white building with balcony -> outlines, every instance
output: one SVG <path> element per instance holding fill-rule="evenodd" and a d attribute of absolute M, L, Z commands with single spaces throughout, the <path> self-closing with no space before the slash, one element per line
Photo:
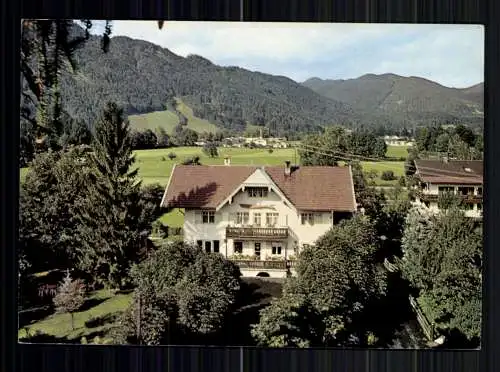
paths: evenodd
<path fill-rule="evenodd" d="M 293 167 L 288 163 L 281 167 L 231 166 L 228 158 L 223 166 L 175 166 L 161 202 L 163 207 L 184 209 L 184 241 L 196 244 L 209 252 L 221 253 L 227 258 L 235 260 L 244 276 L 259 276 L 284 277 L 293 271 L 294 259 L 303 247 L 314 244 L 316 240 L 342 219 L 351 217 L 356 210 L 356 204 L 352 176 L 350 167 Z"/>
<path fill-rule="evenodd" d="M 445 160 L 420 160 L 415 160 L 415 166 L 416 170 L 415 175 L 419 181 L 419 187 L 416 194 L 415 201 L 416 204 L 425 206 L 433 211 L 439 211 L 438 201 L 441 195 L 452 194 L 462 198 L 462 207 L 464 208 L 466 216 L 478 218 L 482 217 L 483 203 L 483 161 L 479 160 L 475 161 Z"/>

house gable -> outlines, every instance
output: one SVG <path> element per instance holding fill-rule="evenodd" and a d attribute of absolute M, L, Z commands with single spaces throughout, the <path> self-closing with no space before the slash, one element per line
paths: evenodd
<path fill-rule="evenodd" d="M 277 194 L 286 205 L 291 208 L 295 211 L 297 211 L 294 205 L 283 193 L 279 188 L 267 174 L 263 168 L 258 168 L 245 180 L 237 187 L 235 188 L 233 192 L 216 207 L 216 211 L 219 211 L 223 206 L 227 204 L 231 204 L 233 198 L 240 192 L 244 192 L 246 187 L 267 187 L 271 191 Z"/>

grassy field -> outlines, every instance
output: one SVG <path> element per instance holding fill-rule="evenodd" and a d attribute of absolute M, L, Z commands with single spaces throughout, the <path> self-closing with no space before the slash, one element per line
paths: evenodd
<path fill-rule="evenodd" d="M 135 115 L 129 115 L 128 118 L 132 128 L 143 131 L 142 130 L 150 129 L 154 131 L 160 127 L 164 128 L 167 133 L 171 134 L 175 126 L 179 123 L 179 119 L 176 113 L 172 111 L 167 110 L 163 111 L 159 111 L 145 114 Z M 188 123 L 187 127 L 195 131 L 200 133 L 205 131 L 214 133 L 218 131 L 218 128 L 212 123 L 207 120 L 196 117 L 193 113 L 193 110 L 181 101 L 180 99 L 176 99 L 177 103 L 177 109 L 188 119 Z"/>
<path fill-rule="evenodd" d="M 166 185 L 174 164 L 178 164 L 193 156 L 199 156 L 202 164 L 222 165 L 227 154 L 231 159 L 231 164 L 236 165 L 282 165 L 287 160 L 294 162 L 300 162 L 300 158 L 293 148 L 283 149 L 276 149 L 271 153 L 264 149 L 224 148 L 219 148 L 219 156 L 215 158 L 211 158 L 205 155 L 200 147 L 180 147 L 175 148 L 148 150 L 141 150 L 135 151 L 136 159 L 136 164 L 139 169 L 139 176 L 145 184 L 158 183 L 164 186 Z M 392 170 L 397 177 L 402 176 L 404 172 L 404 163 L 395 161 L 383 161 L 379 162 L 362 162 L 363 170 L 367 172 L 372 171 L 378 172 L 378 177 L 376 181 L 378 185 L 389 185 L 394 183 L 393 181 L 387 182 L 380 179 L 382 172 L 388 170 Z M 395 156 L 401 155 L 405 149 L 404 147 L 399 148 L 389 147 L 388 155 Z M 27 168 L 20 169 L 20 180 L 23 181 L 27 172 Z M 169 153 L 174 153 L 177 157 L 171 161 L 168 156 Z"/>
<path fill-rule="evenodd" d="M 69 314 L 54 314 L 42 320 L 28 326 L 30 334 L 37 331 L 41 332 L 46 335 L 68 340 L 79 340 L 83 337 L 92 338 L 98 335 L 106 340 L 106 335 L 112 328 L 117 317 L 122 312 L 129 306 L 131 302 L 132 294 L 114 294 L 107 290 L 100 290 L 90 294 L 85 303 L 81 311 L 74 313 L 74 330 L 71 329 L 71 319 Z M 86 325 L 86 322 L 97 318 L 101 321 L 95 326 Z M 27 334 L 25 328 L 18 330 L 18 337 L 21 338 Z"/>
<path fill-rule="evenodd" d="M 386 156 L 390 158 L 407 158 L 408 156 L 408 147 L 406 146 L 396 146 L 389 145 L 387 148 Z"/>

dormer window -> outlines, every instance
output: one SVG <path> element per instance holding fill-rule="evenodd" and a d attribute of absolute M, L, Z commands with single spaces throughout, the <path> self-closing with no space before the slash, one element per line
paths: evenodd
<path fill-rule="evenodd" d="M 264 198 L 268 196 L 268 188 L 264 187 L 248 187 L 246 189 L 249 197 L 253 197 L 256 198 L 256 197 L 260 198 Z"/>

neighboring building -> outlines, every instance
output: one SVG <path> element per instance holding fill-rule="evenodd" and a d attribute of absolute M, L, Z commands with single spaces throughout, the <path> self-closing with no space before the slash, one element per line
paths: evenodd
<path fill-rule="evenodd" d="M 210 252 L 218 252 L 238 263 L 244 276 L 260 276 L 285 277 L 289 268 L 292 273 L 294 259 L 302 247 L 313 244 L 317 239 L 342 219 L 351 217 L 356 210 L 356 204 L 352 176 L 350 167 L 292 167 L 289 162 L 281 167 L 231 166 L 229 159 L 225 159 L 225 166 L 174 166 L 162 202 L 162 206 L 184 208 L 184 240 L 197 244 Z"/>
<path fill-rule="evenodd" d="M 386 144 L 386 145 L 397 146 L 413 146 L 415 143 L 415 141 L 411 139 L 406 137 L 392 136 L 384 136 L 384 140 Z"/>
<path fill-rule="evenodd" d="M 481 217 L 483 206 L 483 161 L 471 161 L 445 160 L 415 160 L 416 171 L 415 176 L 420 180 L 420 186 L 416 196 L 416 204 L 423 205 L 434 211 L 439 211 L 438 200 L 440 196 L 446 193 L 451 193 L 460 196 L 463 200 L 466 215 L 470 217 Z"/>

